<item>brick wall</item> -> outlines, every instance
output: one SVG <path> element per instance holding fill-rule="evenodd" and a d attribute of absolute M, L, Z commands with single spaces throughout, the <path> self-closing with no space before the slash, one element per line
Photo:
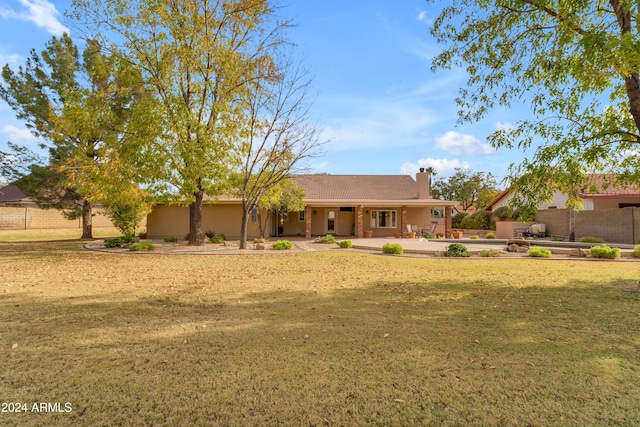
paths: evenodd
<path fill-rule="evenodd" d="M 71 220 L 66 219 L 59 210 L 51 209 L 47 210 L 30 207 L 0 207 L 0 230 L 50 229 L 82 229 L 82 224 L 81 219 Z M 104 215 L 100 209 L 94 209 L 94 214 L 92 223 L 94 228 L 113 227 L 113 225 L 107 216 Z M 146 227 L 146 220 L 142 221 L 141 227 Z"/>
<path fill-rule="evenodd" d="M 625 208 L 621 209 L 582 210 L 576 213 L 576 219 L 575 236 L 576 240 L 586 236 L 603 238 L 607 242 L 629 244 L 636 244 L 640 238 L 640 208 Z M 536 222 L 545 224 L 547 235 L 569 236 L 569 211 L 564 209 L 551 209 L 549 210 L 539 210 L 535 218 Z"/>

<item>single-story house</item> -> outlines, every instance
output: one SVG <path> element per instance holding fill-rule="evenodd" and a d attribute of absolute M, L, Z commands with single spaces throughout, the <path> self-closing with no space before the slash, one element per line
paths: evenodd
<path fill-rule="evenodd" d="M 615 184 L 615 177 L 607 175 L 590 174 L 588 180 L 589 187 L 579 194 L 584 206 L 581 210 L 590 210 L 613 209 L 628 207 L 640 207 L 640 189 L 636 186 L 630 186 L 626 187 Z M 555 209 L 560 209 L 564 208 L 568 199 L 568 195 L 558 190 L 554 190 L 552 200 L 539 206 L 538 210 Z M 507 206 L 513 195 L 512 189 L 510 188 L 501 193 L 484 208 L 491 211 L 503 206 Z M 606 185 L 610 181 L 614 183 Z"/>
<path fill-rule="evenodd" d="M 21 207 L 37 207 L 37 204 L 28 197 L 14 184 L 10 184 L 0 189 L 0 206 Z"/>
<path fill-rule="evenodd" d="M 296 186 L 304 191 L 305 209 L 299 212 L 260 212 L 269 216 L 269 233 L 273 236 L 303 236 L 307 238 L 328 234 L 358 237 L 388 237 L 407 234 L 407 225 L 423 226 L 432 224 L 432 208 L 446 208 L 445 222 L 440 232 L 449 237 L 451 233 L 451 209 L 457 202 L 432 199 L 430 195 L 430 174 L 422 171 L 417 173 L 415 181 L 410 175 L 337 175 L 319 174 L 290 176 Z M 241 201 L 237 199 L 222 198 L 204 204 L 202 214 L 203 230 L 225 235 L 229 239 L 239 238 L 241 222 Z M 181 206 L 157 205 L 147 217 L 147 235 L 151 238 L 174 236 L 185 236 L 189 231 L 189 208 Z M 248 226 L 248 238 L 261 237 L 256 214 L 251 216 Z"/>

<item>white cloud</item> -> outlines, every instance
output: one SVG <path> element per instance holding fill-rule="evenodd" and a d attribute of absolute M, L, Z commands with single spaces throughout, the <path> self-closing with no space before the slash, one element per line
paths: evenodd
<path fill-rule="evenodd" d="M 17 54 L 4 54 L 0 52 L 0 64 L 2 65 L 7 64 L 13 67 L 14 67 L 24 61 L 21 55 Z"/>
<path fill-rule="evenodd" d="M 29 130 L 25 129 L 21 129 L 11 125 L 6 125 L 0 128 L 0 133 L 6 134 L 10 142 L 17 143 L 34 143 L 39 141 Z"/>
<path fill-rule="evenodd" d="M 481 143 L 477 138 L 472 135 L 466 134 L 461 134 L 453 131 L 449 131 L 442 136 L 435 138 L 436 148 L 446 151 L 451 154 L 458 156 L 466 156 L 487 155 L 495 153 L 495 149 L 490 146 L 491 145 Z"/>
<path fill-rule="evenodd" d="M 422 10 L 420 10 L 418 16 L 417 15 L 417 20 L 422 21 L 426 19 L 427 13 L 426 11 Z"/>
<path fill-rule="evenodd" d="M 415 175 L 419 170 L 421 168 L 433 167 L 436 172 L 437 176 L 447 176 L 453 173 L 456 168 L 470 168 L 470 164 L 465 161 L 461 161 L 457 159 L 439 159 L 427 158 L 418 160 L 417 164 L 409 163 L 403 164 L 400 169 L 402 174 Z"/>
<path fill-rule="evenodd" d="M 24 6 L 25 10 L 20 11 L 16 11 L 12 9 L 0 8 L 0 17 L 7 19 L 15 19 L 34 23 L 37 27 L 42 28 L 53 35 L 59 36 L 70 30 L 62 24 L 59 19 L 60 14 L 56 9 L 55 5 L 46 0 L 18 0 Z"/>

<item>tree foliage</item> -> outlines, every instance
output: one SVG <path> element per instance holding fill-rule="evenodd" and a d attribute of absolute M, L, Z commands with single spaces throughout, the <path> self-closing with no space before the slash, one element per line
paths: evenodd
<path fill-rule="evenodd" d="M 21 177 L 18 184 L 22 190 L 42 206 L 62 209 L 68 217 L 83 216 L 83 238 L 91 238 L 92 205 L 107 198 L 105 191 L 114 180 L 122 180 L 124 171 L 115 167 L 124 163 L 118 161 L 123 146 L 134 140 L 143 141 L 141 129 L 134 133 L 130 127 L 139 101 L 145 97 L 140 84 L 139 73 L 118 55 L 105 54 L 103 47 L 94 40 L 90 40 L 81 54 L 70 37 L 65 33 L 61 38 L 52 37 L 40 54 L 33 49 L 24 66 L 14 71 L 6 64 L 1 72 L 5 83 L 0 88 L 0 98 L 7 102 L 34 135 L 42 141 L 41 148 L 49 150 L 49 159 L 44 164 L 25 148 L 12 144 L 10 153 L 3 153 L 3 171 L 13 175 L 14 179 Z"/>
<path fill-rule="evenodd" d="M 587 172 L 618 174 L 623 183 L 640 182 L 640 158 L 637 154 L 640 132 L 640 3 L 631 0 L 585 1 L 542 0 L 453 0 L 442 12 L 433 25 L 432 34 L 446 47 L 433 61 L 433 69 L 464 67 L 469 75 L 467 87 L 461 89 L 457 101 L 461 121 L 478 121 L 494 108 L 509 108 L 522 101 L 530 106 L 532 115 L 519 121 L 511 128 L 500 129 L 488 138 L 493 147 L 517 148 L 534 152 L 520 164 L 511 166 L 509 179 L 518 191 L 512 202 L 517 207 L 535 206 L 551 198 L 553 187 L 569 191 L 569 208 L 577 208 L 576 190 L 585 186 Z"/>
<path fill-rule="evenodd" d="M 472 207 L 479 209 L 483 207 L 493 199 L 499 192 L 495 177 L 489 172 L 474 172 L 470 169 L 466 168 L 456 168 L 454 174 L 445 179 L 440 179 L 435 181 L 432 189 L 432 196 L 438 199 L 451 200 L 459 202 L 465 212 Z"/>
<path fill-rule="evenodd" d="M 159 107 L 156 128 L 159 132 L 154 149 L 149 151 L 146 160 L 154 160 L 155 167 L 149 181 L 152 190 L 176 198 L 190 207 L 190 245 L 204 244 L 202 225 L 202 205 L 205 194 L 213 198 L 230 191 L 232 171 L 238 166 L 229 155 L 235 141 L 241 138 L 244 130 L 246 93 L 255 82 L 278 78 L 272 62 L 283 42 L 283 31 L 287 24 L 276 21 L 274 9 L 267 0 L 186 0 L 182 1 L 162 0 L 151 2 L 136 0 L 74 0 L 72 15 L 98 36 L 107 37 L 115 35 L 121 39 L 130 59 L 142 72 L 146 82 L 155 92 Z"/>
<path fill-rule="evenodd" d="M 285 179 L 280 181 L 266 190 L 257 201 L 257 205 L 259 214 L 258 215 L 261 237 L 266 237 L 268 216 L 263 216 L 263 210 L 278 212 L 298 212 L 305 209 L 305 204 L 303 199 L 305 195 L 303 190 L 295 186 L 294 182 L 290 179 Z"/>

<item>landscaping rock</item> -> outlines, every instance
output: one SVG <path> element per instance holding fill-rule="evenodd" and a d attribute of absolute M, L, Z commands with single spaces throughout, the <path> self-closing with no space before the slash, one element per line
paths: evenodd
<path fill-rule="evenodd" d="M 256 243 L 255 245 L 255 249 L 258 250 L 265 250 L 266 248 L 265 244 L 263 243 Z"/>
<path fill-rule="evenodd" d="M 529 248 L 530 247 L 530 243 L 528 241 L 520 239 L 512 239 L 507 241 L 507 245 L 509 246 L 513 244 Z"/>

